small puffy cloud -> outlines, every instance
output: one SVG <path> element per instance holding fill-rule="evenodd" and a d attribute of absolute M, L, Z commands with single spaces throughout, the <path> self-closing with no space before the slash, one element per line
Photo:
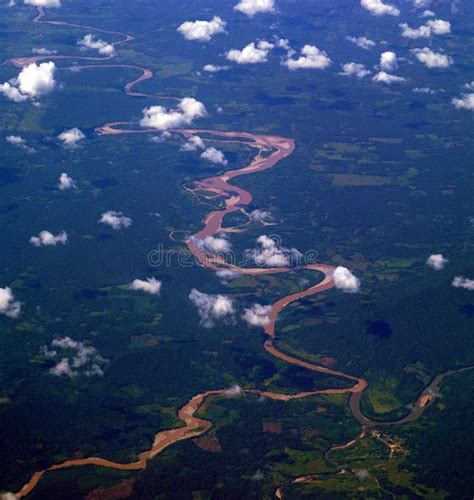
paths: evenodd
<path fill-rule="evenodd" d="M 61 7 L 61 1 L 59 0 L 24 0 L 25 5 L 29 5 L 37 7 L 39 7 L 56 8 Z"/>
<path fill-rule="evenodd" d="M 221 65 L 207 64 L 203 67 L 203 71 L 211 73 L 216 73 L 221 71 L 225 71 L 230 69 L 230 66 L 224 65 L 225 66 Z"/>
<path fill-rule="evenodd" d="M 431 20 L 427 21 L 426 25 L 430 28 L 432 33 L 435 35 L 443 35 L 451 33 L 451 25 L 449 21 L 447 21 L 439 19 L 433 19 L 435 20 Z"/>
<path fill-rule="evenodd" d="M 273 45 L 268 42 L 264 41 L 260 41 L 257 45 L 253 42 L 244 47 L 242 50 L 234 49 L 229 50 L 226 54 L 227 59 L 238 64 L 256 64 L 266 62 L 269 51 L 273 48 Z"/>
<path fill-rule="evenodd" d="M 200 249 L 206 252 L 213 254 L 221 254 L 229 252 L 233 246 L 231 244 L 225 235 L 216 237 L 212 236 L 208 236 L 202 239 L 195 237 L 192 238 L 193 243 Z"/>
<path fill-rule="evenodd" d="M 213 147 L 210 147 L 203 151 L 200 156 L 201 158 L 214 164 L 220 164 L 225 166 L 229 163 L 228 162 L 223 153 L 223 152 Z"/>
<path fill-rule="evenodd" d="M 164 142 L 172 137 L 172 134 L 166 130 L 159 135 L 157 136 L 153 136 L 149 138 L 150 141 L 156 144 L 160 144 Z"/>
<path fill-rule="evenodd" d="M 294 248 L 288 249 L 290 248 L 280 247 L 277 241 L 265 235 L 262 235 L 257 238 L 257 247 L 251 250 L 247 250 L 246 254 L 252 258 L 257 265 L 261 265 L 267 267 L 285 267 L 295 262 L 299 262 L 302 256 L 300 252 Z"/>
<path fill-rule="evenodd" d="M 312 45 L 305 45 L 301 50 L 300 55 L 296 60 L 290 57 L 283 61 L 282 64 L 291 70 L 306 69 L 318 69 L 322 70 L 327 68 L 332 62 L 327 53 Z"/>
<path fill-rule="evenodd" d="M 26 141 L 20 136 L 11 135 L 6 137 L 6 141 L 10 144 L 17 146 L 20 146 L 26 144 Z"/>
<path fill-rule="evenodd" d="M 405 81 L 405 78 L 390 74 L 384 71 L 380 71 L 371 79 L 376 82 L 381 82 L 389 85 L 393 83 L 400 83 Z"/>
<path fill-rule="evenodd" d="M 276 45 L 277 47 L 282 49 L 288 51 L 292 50 L 290 44 L 289 40 L 287 39 L 279 38 L 281 39 L 276 40 Z"/>
<path fill-rule="evenodd" d="M 416 8 L 424 8 L 429 7 L 430 3 L 431 5 L 431 0 L 413 0 L 413 6 Z"/>
<path fill-rule="evenodd" d="M 86 137 L 81 130 L 76 127 L 68 130 L 63 131 L 62 133 L 58 135 L 58 139 L 62 141 L 65 147 L 70 147 L 74 148 L 81 141 Z"/>
<path fill-rule="evenodd" d="M 57 50 L 50 49 L 44 48 L 33 48 L 32 51 L 32 53 L 39 55 L 52 55 L 57 53 Z"/>
<path fill-rule="evenodd" d="M 456 288 L 463 288 L 469 290 L 474 290 L 474 280 L 472 279 L 465 278 L 460 276 L 456 276 L 458 277 L 455 277 L 452 283 L 452 286 Z"/>
<path fill-rule="evenodd" d="M 245 322 L 251 326 L 260 327 L 264 327 L 271 323 L 270 315 L 269 317 L 272 307 L 271 305 L 264 306 L 260 304 L 255 304 L 245 310 L 242 316 Z"/>
<path fill-rule="evenodd" d="M 259 209 L 255 209 L 250 213 L 250 217 L 255 221 L 262 222 L 271 222 L 274 220 L 273 217 L 269 211 Z"/>
<path fill-rule="evenodd" d="M 21 311 L 21 306 L 20 302 L 16 301 L 14 295 L 12 291 L 8 286 L 4 288 L 0 288 L 0 315 L 6 315 L 6 316 L 14 319 L 18 317 Z"/>
<path fill-rule="evenodd" d="M 206 148 L 204 141 L 199 136 L 195 135 L 193 136 L 192 136 L 181 146 L 181 150 L 190 152 L 193 151 L 200 149 L 202 150 Z"/>
<path fill-rule="evenodd" d="M 201 292 L 194 288 L 189 294 L 189 298 L 196 307 L 199 315 L 201 319 L 200 324 L 206 328 L 210 328 L 214 326 L 215 321 L 225 319 L 233 316 L 235 312 L 232 301 L 229 297 L 222 295 L 212 295 Z"/>
<path fill-rule="evenodd" d="M 216 272 L 217 276 L 223 284 L 227 284 L 232 281 L 241 277 L 241 273 L 227 269 L 221 269 Z"/>
<path fill-rule="evenodd" d="M 81 46 L 83 50 L 90 49 L 97 50 L 101 55 L 108 56 L 114 56 L 115 52 L 114 46 L 100 39 L 96 39 L 93 34 L 86 34 L 82 39 L 78 40 L 77 44 Z"/>
<path fill-rule="evenodd" d="M 435 94 L 435 90 L 434 90 L 429 87 L 416 87 L 412 89 L 414 93 L 418 93 L 431 94 L 429 95 Z"/>
<path fill-rule="evenodd" d="M 238 385 L 236 384 L 223 392 L 224 396 L 228 398 L 234 398 L 240 396 L 244 393 L 243 389 Z"/>
<path fill-rule="evenodd" d="M 429 10 L 425 10 L 421 15 L 422 18 L 433 17 L 435 16 L 435 13 L 433 11 Z"/>
<path fill-rule="evenodd" d="M 258 13 L 273 12 L 275 9 L 275 0 L 240 0 L 238 4 L 234 6 L 234 10 L 239 11 L 250 17 L 254 16 Z"/>
<path fill-rule="evenodd" d="M 462 94 L 461 98 L 456 98 L 452 99 L 452 103 L 456 109 L 459 109 L 474 110 L 474 93 L 471 93 L 467 94 Z"/>
<path fill-rule="evenodd" d="M 53 62 L 46 62 L 38 65 L 35 62 L 23 68 L 17 77 L 0 85 L 0 93 L 2 93 L 8 98 L 16 102 L 22 102 L 28 99 L 34 99 L 50 93 L 55 88 L 56 82 L 54 78 L 56 67 Z"/>
<path fill-rule="evenodd" d="M 333 273 L 333 277 L 336 288 L 340 289 L 347 293 L 357 293 L 360 289 L 360 283 L 359 279 L 352 274 L 348 269 L 342 266 L 338 266 Z"/>
<path fill-rule="evenodd" d="M 27 145 L 27 143 L 25 139 L 20 136 L 12 135 L 8 136 L 7 136 L 5 140 L 10 144 L 30 153 L 34 153 L 35 149 Z"/>
<path fill-rule="evenodd" d="M 122 212 L 112 211 L 107 211 L 101 215 L 101 217 L 98 222 L 112 227 L 112 229 L 117 230 L 124 228 L 128 228 L 133 222 L 132 219 L 123 215 Z"/>
<path fill-rule="evenodd" d="M 65 245 L 68 240 L 68 236 L 66 232 L 62 230 L 57 236 L 48 231 L 44 230 L 39 233 L 39 236 L 32 236 L 30 239 L 30 243 L 37 247 L 46 246 L 56 246 L 59 244 Z"/>
<path fill-rule="evenodd" d="M 380 59 L 380 66 L 382 70 L 387 71 L 387 72 L 396 70 L 398 66 L 396 52 L 386 51 L 381 54 Z"/>
<path fill-rule="evenodd" d="M 401 15 L 399 9 L 392 5 L 384 3 L 382 0 L 361 0 L 361 6 L 376 16 L 388 15 L 395 16 Z"/>
<path fill-rule="evenodd" d="M 356 45 L 360 48 L 367 50 L 369 50 L 375 46 L 376 44 L 375 42 L 365 37 L 357 37 L 347 36 L 346 39 L 347 40 Z"/>
<path fill-rule="evenodd" d="M 63 191 L 77 187 L 76 186 L 75 181 L 66 173 L 62 173 L 59 178 L 58 186 L 58 190 L 59 189 Z"/>
<path fill-rule="evenodd" d="M 152 106 L 143 110 L 143 117 L 139 124 L 143 127 L 147 127 L 165 131 L 164 130 L 186 126 L 192 124 L 193 120 L 207 116 L 207 111 L 203 103 L 193 98 L 187 97 L 181 100 L 176 109 L 169 110 L 162 106 Z"/>
<path fill-rule="evenodd" d="M 412 50 L 412 51 L 420 62 L 421 62 L 430 69 L 435 68 L 446 68 L 450 66 L 454 61 L 451 57 L 443 53 L 432 51 L 429 47 L 425 47 L 421 49 L 416 49 Z"/>
<path fill-rule="evenodd" d="M 162 286 L 162 282 L 153 277 L 143 280 L 139 279 L 135 279 L 130 285 L 130 290 L 141 291 L 153 295 L 157 295 L 160 293 Z"/>
<path fill-rule="evenodd" d="M 474 81 L 471 82 L 466 84 L 465 83 L 464 87 L 470 90 L 474 90 Z"/>
<path fill-rule="evenodd" d="M 417 28 L 412 28 L 406 23 L 402 23 L 399 25 L 402 30 L 402 36 L 410 39 L 425 38 L 429 37 L 433 35 L 442 35 L 447 34 L 451 32 L 451 25 L 449 21 L 438 19 L 429 19 L 425 24 L 420 26 Z"/>
<path fill-rule="evenodd" d="M 442 254 L 434 254 L 430 255 L 425 264 L 435 270 L 440 270 L 444 269 L 444 268 L 449 261 L 448 259 L 444 258 Z"/>
<path fill-rule="evenodd" d="M 216 15 L 211 21 L 195 20 L 197 21 L 187 21 L 181 24 L 176 30 L 181 33 L 186 40 L 210 41 L 213 36 L 220 33 L 225 33 L 226 22 Z"/>
<path fill-rule="evenodd" d="M 56 339 L 51 342 L 51 350 L 46 345 L 41 348 L 41 354 L 48 359 L 57 363 L 50 370 L 51 374 L 59 377 L 63 376 L 71 378 L 82 375 L 87 377 L 100 376 L 104 375 L 103 368 L 107 361 L 101 356 L 96 348 L 86 345 L 84 342 L 76 341 L 67 336 L 65 337 Z"/>
<path fill-rule="evenodd" d="M 342 71 L 338 74 L 345 76 L 354 76 L 358 78 L 362 78 L 372 73 L 362 64 L 352 62 L 341 65 Z"/>

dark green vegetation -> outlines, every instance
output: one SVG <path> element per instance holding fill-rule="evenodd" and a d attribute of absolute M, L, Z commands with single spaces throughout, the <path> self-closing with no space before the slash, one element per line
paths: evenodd
<path fill-rule="evenodd" d="M 337 76 L 339 64 L 353 60 L 373 66 L 382 50 L 364 51 L 343 40 L 346 35 L 383 39 L 401 56 L 412 58 L 408 49 L 423 45 L 399 38 L 398 19 L 372 18 L 353 1 L 281 0 L 277 28 L 271 15 L 247 19 L 216 0 L 63 2 L 63 8 L 48 12 L 48 17 L 133 33 L 138 39 L 120 49 L 114 61 L 152 68 L 156 76 L 139 87 L 144 92 L 182 97 L 195 96 L 213 113 L 196 126 L 278 134 L 296 139 L 296 153 L 270 171 L 236 180 L 254 194 L 253 208 L 270 209 L 279 225 L 264 228 L 252 223 L 248 231 L 230 236 L 236 250 L 243 253 L 260 234 L 278 233 L 286 246 L 318 251 L 320 262 L 347 265 L 362 279 L 362 293 L 352 296 L 333 290 L 285 310 L 278 324 L 280 349 L 311 361 L 332 356 L 336 368 L 367 378 L 370 385 L 362 401 L 365 414 L 382 419 L 398 418 L 435 374 L 474 363 L 473 292 L 451 288 L 453 275 L 473 277 L 472 118 L 468 111 L 456 111 L 449 102 L 472 77 L 466 70 L 474 62 L 465 37 L 474 28 L 467 1 L 460 4 L 461 13 L 452 17 L 447 1 L 436 5 L 437 16 L 453 23 L 453 34 L 436 40 L 458 63 L 447 71 L 428 71 L 421 63 L 402 64 L 399 73 L 411 81 L 397 88 Z M 146 136 L 96 137 L 93 128 L 112 120 L 139 120 L 143 107 L 174 102 L 125 96 L 123 85 L 138 75 L 133 69 L 98 69 L 74 73 L 61 68 L 56 77 L 63 87 L 41 101 L 41 107 L 0 100 L 0 223 L 2 230 L 0 287 L 10 286 L 23 307 L 19 320 L 0 317 L 0 488 L 16 491 L 33 471 L 74 456 L 97 455 L 128 462 L 149 446 L 156 431 L 178 425 L 176 410 L 198 392 L 233 385 L 290 392 L 340 386 L 344 381 L 295 369 L 272 358 L 262 350 L 263 333 L 238 322 L 204 329 L 187 297 L 193 286 L 206 293 L 233 293 L 240 310 L 256 301 L 266 303 L 299 289 L 298 278 L 319 279 L 305 272 L 221 285 L 212 273 L 196 266 L 180 267 L 172 256 L 170 266 L 150 267 L 147 254 L 161 245 L 168 251 L 183 248 L 167 236 L 172 229 L 195 231 L 213 203 L 194 199 L 182 189 L 183 183 L 220 171 L 199 160 L 197 153 L 180 153 L 177 140 L 155 145 Z M 367 469 L 373 479 L 361 482 L 352 473 L 335 477 L 335 465 L 323 457 L 329 446 L 353 438 L 359 430 L 340 400 L 321 398 L 289 403 L 259 402 L 254 397 L 212 401 L 205 416 L 213 421 L 222 452 L 207 451 L 193 442 L 182 442 L 156 458 L 136 481 L 132 497 L 189 497 L 196 491 L 203 498 L 272 497 L 275 488 L 302 474 L 323 474 L 327 483 L 285 487 L 285 498 L 383 495 L 384 490 L 402 495 L 472 497 L 472 398 L 467 397 L 473 374 L 463 373 L 445 381 L 442 398 L 416 424 L 382 431 L 400 442 L 406 453 L 388 462 L 388 447 L 373 437 L 331 458 L 349 469 Z M 288 72 L 273 54 L 265 65 L 239 67 L 213 76 L 197 74 L 205 63 L 222 63 L 222 51 L 275 35 L 288 38 L 296 49 L 309 42 L 327 51 L 335 63 L 326 71 Z M 49 47 L 66 54 L 80 54 L 76 41 L 84 31 L 29 23 L 33 10 L 22 6 L 11 9 L 0 7 L 0 50 L 3 58 L 30 54 L 32 47 Z M 49 374 L 50 362 L 41 355 L 41 347 L 64 335 L 92 344 L 108 362 L 103 377 L 56 378 Z M 87 467 L 48 475 L 35 493 L 35 498 L 82 498 L 87 492 L 131 476 Z M 228 33 L 204 45 L 185 41 L 174 30 L 184 20 L 209 18 L 215 13 L 228 20 Z M 27 240 L 43 229 L 69 232 L 69 245 L 35 249 Z M 130 228 L 116 232 L 96 223 L 102 212 L 118 209 L 135 221 Z M 127 290 L 130 280 L 153 275 L 164 283 L 159 298 Z M 88 138 L 77 150 L 63 150 L 53 138 L 73 125 L 82 129 Z M 233 168 L 247 164 L 252 149 L 220 144 Z M 423 265 L 428 256 L 439 251 L 451 260 L 445 271 L 436 273 Z M 7 134 L 21 134 L 38 153 L 31 154 L 2 142 Z M 77 180 L 78 190 L 62 192 L 55 189 L 61 171 Z M 446 90 L 435 95 L 413 94 L 413 85 Z M 7 65 L 0 67 L 1 83 L 16 75 L 19 70 Z M 282 433 L 262 433 L 262 422 L 276 422 Z M 418 26 L 419 19 L 405 7 L 404 20 Z"/>

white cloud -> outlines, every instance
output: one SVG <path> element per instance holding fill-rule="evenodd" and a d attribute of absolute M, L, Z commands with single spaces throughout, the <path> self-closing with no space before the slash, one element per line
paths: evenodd
<path fill-rule="evenodd" d="M 187 152 L 195 151 L 199 149 L 201 149 L 201 150 L 206 148 L 204 141 L 199 136 L 195 135 L 190 137 L 189 137 L 187 141 L 182 145 L 180 149 L 183 151 L 189 151 Z"/>
<path fill-rule="evenodd" d="M 236 384 L 223 392 L 224 396 L 230 398 L 237 397 L 242 395 L 244 391 L 243 390 L 239 385 Z"/>
<path fill-rule="evenodd" d="M 379 16 L 386 15 L 399 16 L 400 12 L 398 8 L 390 4 L 386 4 L 381 0 L 361 0 L 361 6 L 372 13 L 374 15 Z"/>
<path fill-rule="evenodd" d="M 207 328 L 211 328 L 216 320 L 221 320 L 233 315 L 235 313 L 232 300 L 226 296 L 222 295 L 211 295 L 201 292 L 194 288 L 189 294 L 189 298 L 193 304 L 197 307 L 199 315 L 201 319 L 200 324 Z"/>
<path fill-rule="evenodd" d="M 71 189 L 76 187 L 75 181 L 66 173 L 62 173 L 59 178 L 58 188 L 63 191 L 66 190 Z"/>
<path fill-rule="evenodd" d="M 135 279 L 130 285 L 130 289 L 137 291 L 142 291 L 149 294 L 153 295 L 157 295 L 160 293 L 162 286 L 162 282 L 153 277 L 143 280 L 139 279 Z"/>
<path fill-rule="evenodd" d="M 57 50 L 55 50 L 44 48 L 33 48 L 32 51 L 32 53 L 39 55 L 52 55 L 57 53 Z"/>
<path fill-rule="evenodd" d="M 269 51 L 273 48 L 273 45 L 266 41 L 260 41 L 257 45 L 253 42 L 244 47 L 242 50 L 234 49 L 229 50 L 226 54 L 226 58 L 231 61 L 235 62 L 238 64 L 254 64 L 266 62 Z"/>
<path fill-rule="evenodd" d="M 394 75 L 389 74 L 384 71 L 381 71 L 375 75 L 372 79 L 372 81 L 385 83 L 389 85 L 393 83 L 400 83 L 405 81 L 405 78 Z"/>
<path fill-rule="evenodd" d="M 256 264 L 268 267 L 285 267 L 290 265 L 294 261 L 299 261 L 303 255 L 299 251 L 294 248 L 288 249 L 290 248 L 280 247 L 275 240 L 265 235 L 261 235 L 257 239 L 258 246 L 254 249 L 245 251 L 252 258 Z"/>
<path fill-rule="evenodd" d="M 76 341 L 67 336 L 65 337 L 56 339 L 51 342 L 51 351 L 47 346 L 43 346 L 41 350 L 42 355 L 51 360 L 55 360 L 56 365 L 49 370 L 51 374 L 57 376 L 65 376 L 71 378 L 81 375 L 88 377 L 97 376 L 103 376 L 103 366 L 108 362 L 99 353 L 97 349 L 91 346 L 86 345 L 84 342 Z"/>
<path fill-rule="evenodd" d="M 22 102 L 30 98 L 33 99 L 40 97 L 49 93 L 55 88 L 56 82 L 54 78 L 56 67 L 53 62 L 46 62 L 38 65 L 35 62 L 23 68 L 17 77 L 0 85 L 0 93 L 2 93 L 8 98 L 16 102 Z"/>
<path fill-rule="evenodd" d="M 288 58 L 281 63 L 286 66 L 291 70 L 304 69 L 320 69 L 322 70 L 328 67 L 332 62 L 327 53 L 312 45 L 306 45 L 301 49 L 300 56 L 296 59 Z"/>
<path fill-rule="evenodd" d="M 206 149 L 206 150 L 202 152 L 200 156 L 201 158 L 210 162 L 214 164 L 220 164 L 225 166 L 229 163 L 228 162 L 223 153 L 223 152 L 213 147 L 210 147 Z"/>
<path fill-rule="evenodd" d="M 442 254 L 434 254 L 430 255 L 425 264 L 435 270 L 440 270 L 444 269 L 444 268 L 449 261 L 448 259 L 444 258 Z"/>
<path fill-rule="evenodd" d="M 446 68 L 450 66 L 454 61 L 451 57 L 443 53 L 433 51 L 427 47 L 422 48 L 424 49 L 413 49 L 412 52 L 416 55 L 417 59 L 430 69 L 435 68 Z"/>
<path fill-rule="evenodd" d="M 6 137 L 6 141 L 10 144 L 17 146 L 20 146 L 26 144 L 26 141 L 20 136 L 11 135 Z"/>
<path fill-rule="evenodd" d="M 466 84 L 465 83 L 464 87 L 470 90 L 474 90 L 474 81 L 471 82 Z"/>
<path fill-rule="evenodd" d="M 5 288 L 0 288 L 0 313 L 14 319 L 18 317 L 21 311 L 21 303 L 15 300 L 12 290 L 8 287 Z"/>
<path fill-rule="evenodd" d="M 230 66 L 225 65 L 223 66 L 221 65 L 207 64 L 203 67 L 203 71 L 205 71 L 211 73 L 216 73 L 221 71 L 225 71 L 230 69 Z"/>
<path fill-rule="evenodd" d="M 274 220 L 273 217 L 269 211 L 258 209 L 254 209 L 250 214 L 251 218 L 256 221 L 263 222 L 271 222 Z"/>
<path fill-rule="evenodd" d="M 108 225 L 114 230 L 118 230 L 122 228 L 127 228 L 133 223 L 132 219 L 123 215 L 122 212 L 109 211 L 102 214 L 98 222 L 103 224 Z"/>
<path fill-rule="evenodd" d="M 64 146 L 69 147 L 75 147 L 82 140 L 86 137 L 81 130 L 76 127 L 72 128 L 73 129 L 66 130 L 59 134 L 58 139 L 62 141 Z"/>
<path fill-rule="evenodd" d="M 94 34 L 87 34 L 81 39 L 77 41 L 77 44 L 81 46 L 84 49 L 91 49 L 96 50 L 102 55 L 107 56 L 111 56 L 115 55 L 115 51 L 114 46 L 100 39 L 95 39 Z"/>
<path fill-rule="evenodd" d="M 44 230 L 39 233 L 39 236 L 32 236 L 30 239 L 30 243 L 37 247 L 46 246 L 56 246 L 59 244 L 65 245 L 68 240 L 68 236 L 66 232 L 62 230 L 57 236 L 48 231 Z"/>
<path fill-rule="evenodd" d="M 193 22 L 191 21 L 187 21 L 181 24 L 176 30 L 181 33 L 185 39 L 189 40 L 208 41 L 216 34 L 225 33 L 226 22 L 217 16 L 214 16 L 212 20 L 210 21 L 197 20 Z"/>
<path fill-rule="evenodd" d="M 431 0 L 413 0 L 413 4 L 415 8 L 424 8 L 428 7 L 431 3 Z"/>
<path fill-rule="evenodd" d="M 452 286 L 458 288 L 463 288 L 469 290 L 474 290 L 474 280 L 472 279 L 465 278 L 460 276 L 456 276 L 458 277 L 455 277 L 452 283 Z"/>
<path fill-rule="evenodd" d="M 233 280 L 241 277 L 241 273 L 227 269 L 221 269 L 216 272 L 217 276 L 223 284 L 227 284 L 231 281 Z"/>
<path fill-rule="evenodd" d="M 59 0 L 24 0 L 25 5 L 29 5 L 37 7 L 41 7 L 54 8 L 61 7 L 61 1 Z"/>
<path fill-rule="evenodd" d="M 156 144 L 159 144 L 164 142 L 172 137 L 172 135 L 170 132 L 166 131 L 164 131 L 158 136 L 154 136 L 150 137 L 150 141 Z"/>
<path fill-rule="evenodd" d="M 252 17 L 258 13 L 271 12 L 275 11 L 275 0 L 240 0 L 238 4 L 234 6 L 234 10 L 239 11 L 250 17 Z"/>
<path fill-rule="evenodd" d="M 207 116 L 207 111 L 203 103 L 193 98 L 188 97 L 181 99 L 176 109 L 168 110 L 162 106 L 152 106 L 143 110 L 143 117 L 139 124 L 143 127 L 147 127 L 154 128 L 158 130 L 165 130 L 190 125 L 194 119 L 201 118 Z"/>
<path fill-rule="evenodd" d="M 290 51 L 291 49 L 290 43 L 288 39 L 279 38 L 276 42 L 277 47 L 285 50 Z"/>
<path fill-rule="evenodd" d="M 269 316 L 272 308 L 270 305 L 264 306 L 260 304 L 254 304 L 249 308 L 245 309 L 244 313 L 242 317 L 250 326 L 264 327 L 270 324 L 271 320 Z"/>
<path fill-rule="evenodd" d="M 416 87 L 411 90 L 416 93 L 433 94 L 435 94 L 435 90 L 434 90 L 429 87 Z"/>
<path fill-rule="evenodd" d="M 348 269 L 342 266 L 338 266 L 335 270 L 333 274 L 333 278 L 335 283 L 336 288 L 340 289 L 348 293 L 357 293 L 360 289 L 360 283 L 359 279 L 352 274 Z"/>
<path fill-rule="evenodd" d="M 429 10 L 425 10 L 421 15 L 422 18 L 433 17 L 435 16 L 435 13 L 433 11 Z"/>
<path fill-rule="evenodd" d="M 376 44 L 375 42 L 365 37 L 357 37 L 347 36 L 346 39 L 347 40 L 353 43 L 359 47 L 360 48 L 367 50 L 369 50 L 375 46 Z"/>
<path fill-rule="evenodd" d="M 456 109 L 459 109 L 474 110 L 474 93 L 469 93 L 471 94 L 462 94 L 461 98 L 456 98 L 452 99 L 452 103 Z"/>
<path fill-rule="evenodd" d="M 214 254 L 220 254 L 229 252 L 233 246 L 231 244 L 225 235 L 223 235 L 218 237 L 208 236 L 202 239 L 195 237 L 192 238 L 193 243 L 200 249 L 206 252 Z"/>
<path fill-rule="evenodd" d="M 344 76 L 354 76 L 358 78 L 362 78 L 372 73 L 362 64 L 352 62 L 348 63 L 342 65 L 342 72 L 338 73 Z"/>
<path fill-rule="evenodd" d="M 398 66 L 396 52 L 386 51 L 381 54 L 380 59 L 380 66 L 382 70 L 387 71 L 387 72 L 396 70 Z"/>
<path fill-rule="evenodd" d="M 420 26 L 417 28 L 411 28 L 407 23 L 403 23 L 399 24 L 399 25 L 402 30 L 402 37 L 413 39 L 430 37 L 432 35 L 442 35 L 447 34 L 451 32 L 451 25 L 449 21 L 438 19 L 429 19 L 425 24 Z"/>
<path fill-rule="evenodd" d="M 10 144 L 26 151 L 29 153 L 34 153 L 35 149 L 27 145 L 27 143 L 25 139 L 24 140 L 21 136 L 9 135 L 11 136 L 7 136 L 5 140 Z"/>

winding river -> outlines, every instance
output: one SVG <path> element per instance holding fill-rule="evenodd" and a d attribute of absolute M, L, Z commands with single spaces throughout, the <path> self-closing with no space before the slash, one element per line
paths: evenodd
<path fill-rule="evenodd" d="M 235 178 L 269 169 L 292 154 L 295 148 L 294 140 L 280 136 L 192 128 L 172 130 L 186 138 L 199 134 L 206 134 L 205 141 L 235 142 L 257 149 L 251 163 L 239 169 L 230 170 L 216 176 L 196 181 L 186 190 L 196 196 L 202 196 L 206 193 L 212 193 L 214 197 L 222 199 L 222 209 L 212 211 L 204 218 L 202 230 L 184 240 L 188 248 L 195 257 L 198 264 L 211 270 L 227 269 L 254 276 L 294 271 L 296 268 L 239 268 L 225 262 L 221 257 L 203 252 L 196 244 L 196 240 L 238 230 L 237 228 L 222 227 L 223 218 L 230 213 L 244 210 L 252 201 L 251 193 L 229 182 Z M 283 297 L 272 305 L 269 315 L 269 322 L 264 328 L 266 339 L 262 347 L 271 355 L 286 363 L 296 365 L 311 371 L 323 373 L 346 380 L 349 384 L 347 388 L 329 389 L 293 394 L 281 394 L 268 391 L 243 389 L 244 393 L 255 394 L 275 400 L 286 401 L 310 397 L 319 394 L 349 394 L 349 409 L 362 426 L 359 434 L 347 443 L 332 446 L 329 452 L 348 448 L 364 438 L 368 427 L 398 425 L 414 421 L 434 402 L 441 383 L 445 377 L 454 373 L 473 368 L 468 367 L 438 375 L 420 395 L 407 415 L 399 420 L 382 422 L 371 420 L 362 414 L 360 405 L 361 397 L 368 385 L 365 379 L 291 356 L 279 350 L 275 345 L 277 320 L 281 312 L 290 304 L 302 298 L 325 292 L 334 287 L 333 274 L 335 267 L 324 264 L 306 264 L 297 268 L 316 271 L 325 275 L 322 281 L 302 291 Z M 178 415 L 183 427 L 158 432 L 149 450 L 141 452 L 135 462 L 121 463 L 98 457 L 71 459 L 36 472 L 16 494 L 17 498 L 23 498 L 30 494 L 47 472 L 82 466 L 91 465 L 121 470 L 140 470 L 145 468 L 149 460 L 168 447 L 180 441 L 202 435 L 212 429 L 212 422 L 195 415 L 208 397 L 225 396 L 227 389 L 202 392 L 196 395 L 179 410 Z M 159 97 L 133 91 L 134 87 L 141 82 L 153 77 L 152 70 L 135 65 L 121 64 L 89 64 L 73 67 L 79 69 L 116 68 L 127 68 L 141 71 L 141 76 L 125 85 L 124 90 L 130 96 Z M 44 20 L 45 10 L 39 6 L 34 22 L 76 28 L 120 36 L 120 40 L 111 43 L 115 47 L 135 40 L 132 35 L 64 22 Z M 38 55 L 30 57 L 18 57 L 8 60 L 19 68 L 43 60 L 82 60 L 101 63 L 114 57 L 85 57 L 62 55 Z M 96 129 L 96 134 L 105 135 L 156 133 L 155 129 L 137 129 L 127 122 L 107 123 Z M 308 475 L 293 479 L 294 483 L 306 482 Z M 283 494 L 280 487 L 275 493 L 276 498 L 282 498 Z"/>

